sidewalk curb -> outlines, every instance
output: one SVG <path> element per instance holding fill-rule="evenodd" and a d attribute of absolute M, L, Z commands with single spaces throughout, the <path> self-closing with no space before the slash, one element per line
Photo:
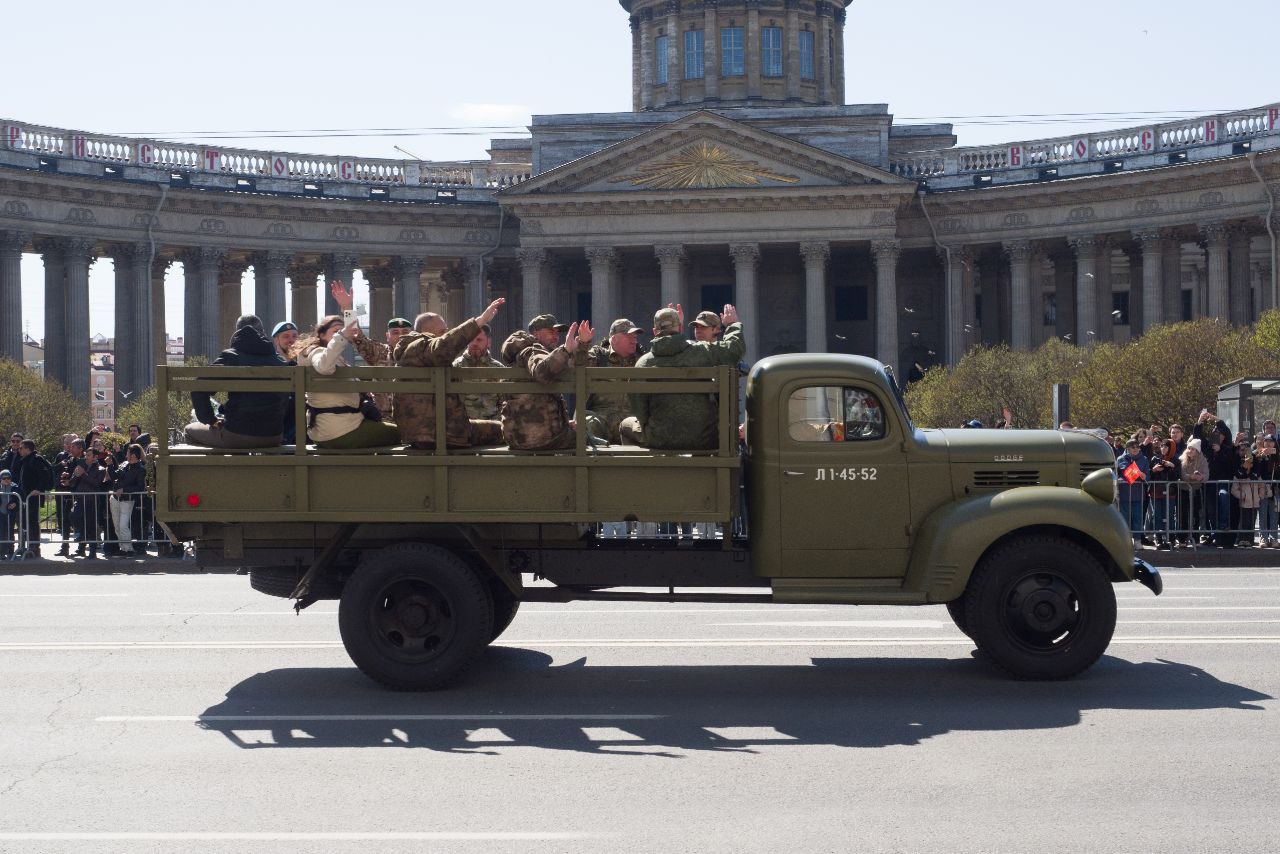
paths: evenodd
<path fill-rule="evenodd" d="M 1280 569 L 1280 549 L 1239 548 L 1225 549 L 1202 548 L 1196 549 L 1178 549 L 1161 551 L 1153 548 L 1140 548 L 1135 555 L 1160 569 L 1169 568 L 1273 568 Z"/>

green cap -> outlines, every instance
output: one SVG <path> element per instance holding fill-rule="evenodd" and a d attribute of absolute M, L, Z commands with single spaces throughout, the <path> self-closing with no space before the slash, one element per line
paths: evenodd
<path fill-rule="evenodd" d="M 628 319 L 622 318 L 614 321 L 609 330 L 609 335 L 637 333 L 642 330 Z"/>
<path fill-rule="evenodd" d="M 407 319 L 400 317 L 396 317 L 389 320 L 387 324 L 387 329 L 412 329 L 412 323 Z"/>
<path fill-rule="evenodd" d="M 663 308 L 656 312 L 654 316 L 654 334 L 659 335 L 678 334 L 682 331 L 681 327 L 680 316 L 676 310 L 669 308 Z"/>
<path fill-rule="evenodd" d="M 690 325 L 696 325 L 715 329 L 720 327 L 722 324 L 720 316 L 714 312 L 710 311 L 703 311 L 698 314 L 695 319 Z"/>
<path fill-rule="evenodd" d="M 528 324 L 528 332 L 534 332 L 543 329 L 554 329 L 562 332 L 568 329 L 568 324 L 559 323 L 554 315 L 548 314 L 545 314 L 534 317 Z"/>

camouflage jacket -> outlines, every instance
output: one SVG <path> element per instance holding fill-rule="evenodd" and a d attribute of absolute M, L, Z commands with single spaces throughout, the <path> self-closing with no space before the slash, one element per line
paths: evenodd
<path fill-rule="evenodd" d="M 646 445 L 656 449 L 681 450 L 714 450 L 718 444 L 717 428 L 718 422 L 717 395 L 695 394 L 631 395 L 633 411 L 641 423 Z M 690 342 L 678 334 L 653 339 L 650 353 L 644 355 L 637 363 L 637 367 L 707 367 L 736 364 L 746 352 L 741 324 L 735 323 L 726 327 L 722 340 L 715 342 Z"/>
<path fill-rule="evenodd" d="M 436 367 L 449 366 L 479 332 L 479 325 L 472 319 L 438 336 L 422 333 L 412 333 L 404 336 L 398 341 L 393 354 L 396 364 L 402 367 Z M 435 448 L 436 418 L 434 394 L 396 393 L 394 402 L 395 420 L 404 443 Z M 446 440 L 448 445 L 464 447 L 470 443 L 471 430 L 465 407 L 460 395 L 451 394 L 446 397 Z"/>
<path fill-rule="evenodd" d="M 367 365 L 373 367 L 394 366 L 389 347 L 386 343 L 368 338 L 363 333 L 359 333 L 353 342 L 353 347 Z M 376 405 L 383 414 L 384 419 L 390 419 L 393 406 L 393 395 L 389 393 L 376 393 L 372 395 Z"/>
<path fill-rule="evenodd" d="M 466 411 L 470 419 L 483 420 L 497 420 L 500 416 L 501 394 L 467 393 L 462 395 Z M 453 367 L 478 368 L 503 368 L 507 366 L 486 353 L 479 359 L 473 358 L 469 352 L 464 352 L 453 361 Z"/>
<path fill-rule="evenodd" d="M 559 394 L 515 394 L 507 397 L 501 405 L 501 415 L 504 440 L 511 449 L 526 450 L 564 449 L 574 447 L 575 435 L 569 424 L 570 417 L 564 397 Z M 552 383 L 573 366 L 573 357 L 562 345 L 549 352 L 540 344 L 533 344 L 519 353 L 513 366 L 522 368 L 533 380 L 546 384 Z"/>
<path fill-rule="evenodd" d="M 629 394 L 591 394 L 587 403 L 587 409 L 594 413 L 608 428 L 609 440 L 616 445 L 620 443 L 618 428 L 622 420 L 633 415 Z M 593 367 L 610 367 L 621 368 L 634 366 L 642 354 L 638 351 L 629 360 L 620 356 L 605 344 L 593 346 L 589 352 L 589 365 Z"/>

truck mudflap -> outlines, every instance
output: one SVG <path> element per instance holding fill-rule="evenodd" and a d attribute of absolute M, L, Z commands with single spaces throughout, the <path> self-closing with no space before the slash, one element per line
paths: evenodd
<path fill-rule="evenodd" d="M 1133 558 L 1133 573 L 1136 580 L 1149 589 L 1157 596 L 1162 593 L 1163 585 L 1162 577 L 1158 569 L 1140 558 Z"/>

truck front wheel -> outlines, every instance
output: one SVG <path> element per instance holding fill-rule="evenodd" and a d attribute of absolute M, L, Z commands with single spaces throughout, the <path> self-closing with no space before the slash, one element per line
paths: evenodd
<path fill-rule="evenodd" d="M 493 628 L 494 606 L 487 587 L 463 558 L 437 546 L 414 543 L 393 546 L 378 552 L 364 561 L 345 585 L 339 605 L 339 626 L 344 645 L 356 667 L 373 679 L 395 690 L 430 690 L 442 687 L 455 679 L 488 644 Z"/>
<path fill-rule="evenodd" d="M 1048 536 L 1029 536 L 1005 543 L 984 557 L 975 571 L 964 596 L 966 628 L 980 649 L 997 665 L 1017 678 L 1040 680 L 1068 679 L 1091 666 L 1107 650 L 1116 624 L 1116 601 L 1111 582 L 1096 558 L 1085 549 L 1070 540 Z"/>

